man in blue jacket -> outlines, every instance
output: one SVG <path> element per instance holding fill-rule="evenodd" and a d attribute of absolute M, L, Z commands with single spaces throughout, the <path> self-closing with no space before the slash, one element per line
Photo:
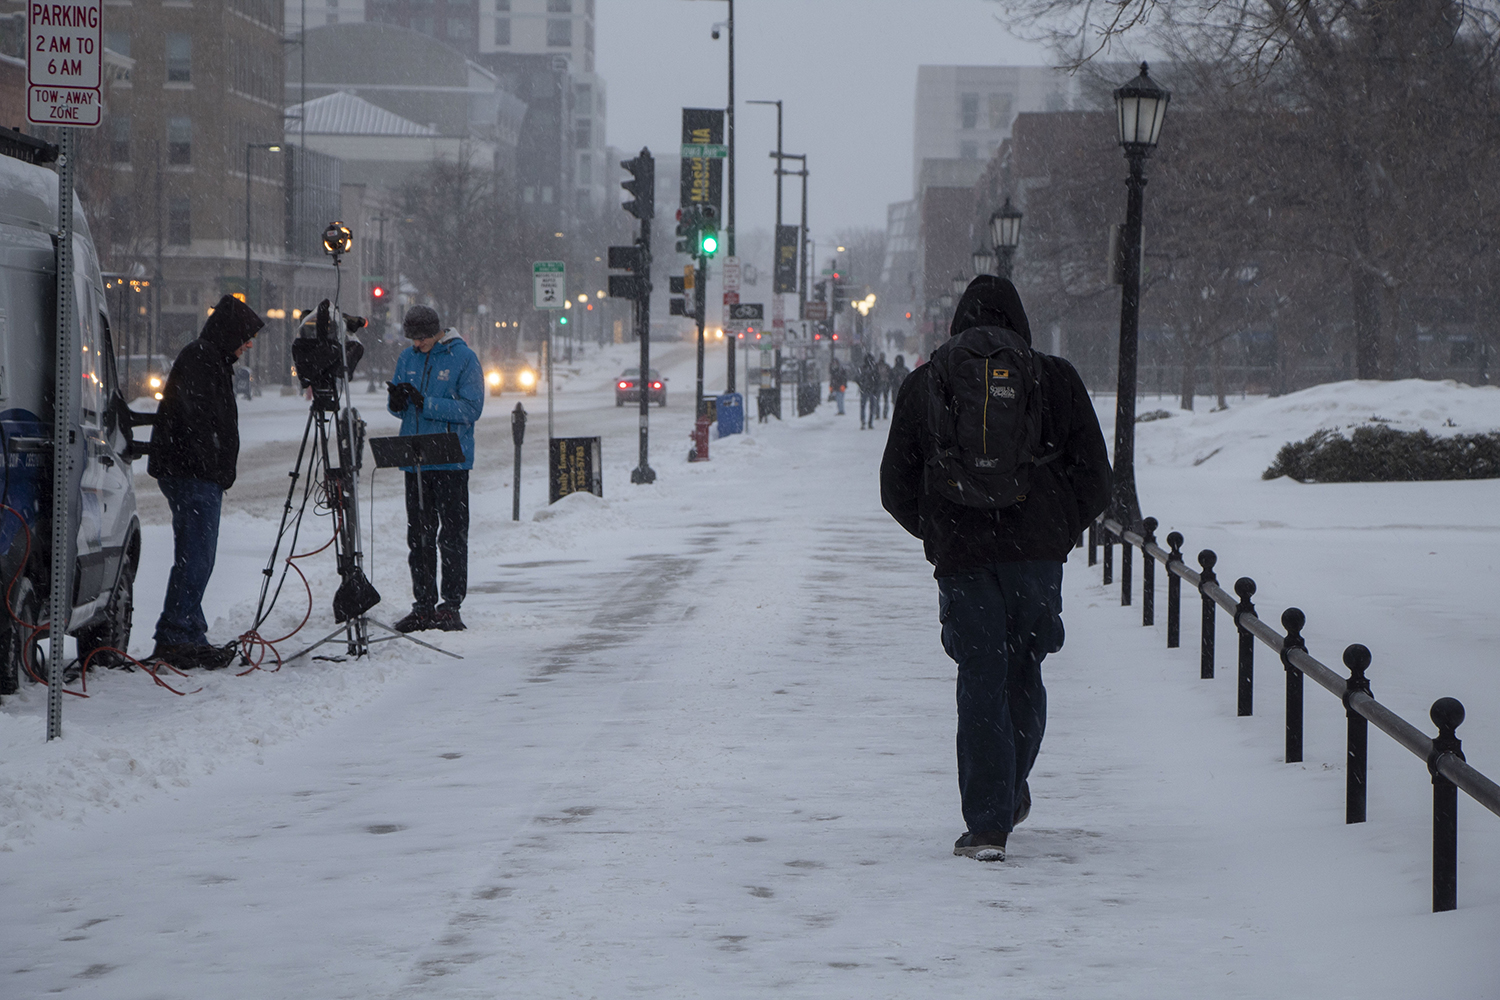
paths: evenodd
<path fill-rule="evenodd" d="M 389 392 L 388 411 L 402 418 L 401 436 L 453 432 L 458 435 L 464 454 L 464 462 L 422 467 L 420 492 L 416 469 L 404 468 L 410 566 L 414 599 L 413 611 L 394 625 L 401 633 L 438 628 L 447 632 L 465 629 L 459 610 L 466 594 L 469 511 L 468 476 L 474 460 L 474 425 L 483 409 L 484 383 L 478 358 L 454 330 L 443 332 L 437 312 L 421 304 L 408 310 L 402 328 L 413 344 L 399 356 Z M 441 606 L 437 576 L 439 555 L 441 559 Z"/>

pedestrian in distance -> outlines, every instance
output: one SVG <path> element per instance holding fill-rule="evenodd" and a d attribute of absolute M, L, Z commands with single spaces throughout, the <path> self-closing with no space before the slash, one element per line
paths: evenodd
<path fill-rule="evenodd" d="M 874 360 L 869 353 L 865 353 L 857 365 L 855 378 L 860 394 L 861 429 L 873 428 L 873 421 L 878 412 L 878 376 Z"/>
<path fill-rule="evenodd" d="M 1069 362 L 1032 350 L 1028 321 L 1015 287 L 1006 279 L 984 274 L 973 280 L 957 305 L 948 341 L 907 377 L 898 394 L 880 474 L 882 505 L 911 534 L 921 539 L 937 580 L 942 645 L 957 666 L 957 766 L 965 831 L 954 845 L 954 855 L 1003 861 L 1008 835 L 1031 811 L 1029 776 L 1041 744 L 1046 722 L 1046 695 L 1041 673 L 1043 658 L 1063 646 L 1061 591 L 1063 564 L 1083 528 L 1105 508 L 1110 488 L 1110 469 L 1102 435 L 1085 385 Z"/>
<path fill-rule="evenodd" d="M 876 366 L 876 371 L 879 399 L 879 415 L 881 419 L 889 419 L 889 402 L 892 392 L 891 374 L 892 370 L 886 360 L 885 355 L 882 351 L 879 356 Z"/>
<path fill-rule="evenodd" d="M 151 657 L 180 669 L 226 667 L 235 658 L 236 642 L 215 646 L 208 639 L 202 599 L 215 564 L 223 495 L 236 481 L 239 438 L 234 365 L 248 350 L 264 322 L 246 303 L 226 294 L 212 310 L 197 338 L 182 349 L 170 369 L 154 423 L 147 470 L 166 497 L 172 516 L 174 558 L 163 607 L 155 628 L 155 648 Z"/>
<path fill-rule="evenodd" d="M 910 372 L 905 363 L 904 355 L 897 354 L 891 369 L 890 386 L 890 397 L 894 401 L 899 392 L 901 386 Z"/>
<path fill-rule="evenodd" d="M 830 400 L 837 403 L 837 415 L 845 415 L 845 398 L 848 376 L 846 371 L 836 357 L 831 357 L 829 365 L 829 374 Z"/>
<path fill-rule="evenodd" d="M 474 425 L 483 411 L 484 383 L 479 359 L 455 330 L 443 330 L 437 312 L 422 304 L 407 310 L 402 329 L 412 344 L 399 355 L 388 391 L 388 411 L 402 418 L 401 436 L 454 432 L 458 437 L 464 454 L 463 462 L 424 466 L 419 474 L 415 468 L 405 468 L 408 556 L 414 601 L 412 611 L 393 626 L 401 633 L 433 629 L 456 631 L 466 629 L 459 610 L 466 596 L 468 535 L 470 513 L 468 481 L 474 462 Z M 438 580 L 439 561 L 441 565 L 441 592 Z"/>

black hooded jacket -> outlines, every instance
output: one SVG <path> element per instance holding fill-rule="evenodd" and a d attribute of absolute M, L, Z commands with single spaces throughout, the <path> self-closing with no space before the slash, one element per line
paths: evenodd
<path fill-rule="evenodd" d="M 1064 561 L 1083 528 L 1104 509 L 1110 492 L 1110 468 L 1103 438 L 1089 395 L 1078 373 L 1066 360 L 1037 352 L 1042 390 L 1043 454 L 1060 452 L 1060 458 L 1034 469 L 1026 500 L 1001 510 L 984 510 L 956 504 L 925 488 L 924 468 L 932 447 L 927 415 L 932 365 L 921 365 L 907 377 L 897 396 L 880 473 L 882 506 L 910 533 L 922 539 L 928 560 L 935 565 L 935 577 L 950 576 L 992 563 L 1037 560 Z M 1020 298 L 1010 280 L 981 275 L 971 283 L 956 308 L 951 334 L 983 325 L 1010 328 L 1030 342 L 1030 329 Z M 933 353 L 938 359 L 946 344 Z"/>
<path fill-rule="evenodd" d="M 197 338 L 179 353 L 170 372 L 157 413 L 149 451 L 148 473 L 155 478 L 191 478 L 213 483 L 228 490 L 235 481 L 239 447 L 238 422 L 232 370 L 236 359 L 235 352 L 265 324 L 244 302 L 227 295 L 220 300 Z"/>

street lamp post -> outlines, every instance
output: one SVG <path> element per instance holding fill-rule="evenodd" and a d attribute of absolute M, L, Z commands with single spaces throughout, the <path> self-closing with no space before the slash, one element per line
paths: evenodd
<path fill-rule="evenodd" d="M 1014 255 L 1019 242 L 1020 227 L 1023 215 L 1012 203 L 1008 195 L 1002 208 L 993 214 L 990 220 L 990 233 L 998 261 L 996 273 L 1000 277 L 1011 280 L 1013 271 Z"/>
<path fill-rule="evenodd" d="M 980 248 L 972 252 L 972 259 L 973 267 L 976 277 L 985 274 L 995 274 L 997 266 L 997 257 L 994 251 Z"/>
<path fill-rule="evenodd" d="M 1149 78 L 1147 64 L 1142 62 L 1138 76 L 1114 92 L 1120 141 L 1129 165 L 1127 215 L 1123 237 L 1123 264 L 1114 466 L 1114 487 L 1109 514 L 1125 527 L 1136 528 L 1142 523 L 1134 473 L 1134 431 L 1137 376 L 1144 177 L 1143 163 L 1157 144 L 1170 94 Z"/>
<path fill-rule="evenodd" d="M 246 304 L 254 308 L 251 302 L 251 245 L 252 225 L 251 152 L 258 149 L 278 153 L 282 148 L 280 143 L 246 143 L 245 155 L 246 196 L 245 205 L 245 250 L 244 291 Z"/>

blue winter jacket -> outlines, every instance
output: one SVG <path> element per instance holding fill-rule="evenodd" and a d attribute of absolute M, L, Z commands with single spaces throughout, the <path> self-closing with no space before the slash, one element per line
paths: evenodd
<path fill-rule="evenodd" d="M 424 395 L 424 405 L 419 411 L 413 404 L 403 412 L 388 411 L 403 418 L 400 433 L 403 436 L 450 432 L 458 434 L 465 457 L 463 463 L 423 466 L 423 470 L 469 470 L 474 464 L 474 424 L 482 413 L 484 398 L 484 382 L 478 357 L 459 336 L 449 333 L 425 354 L 410 346 L 398 358 L 392 382 L 398 384 L 405 382 L 413 385 Z M 407 472 L 414 472 L 415 468 L 403 468 Z"/>

